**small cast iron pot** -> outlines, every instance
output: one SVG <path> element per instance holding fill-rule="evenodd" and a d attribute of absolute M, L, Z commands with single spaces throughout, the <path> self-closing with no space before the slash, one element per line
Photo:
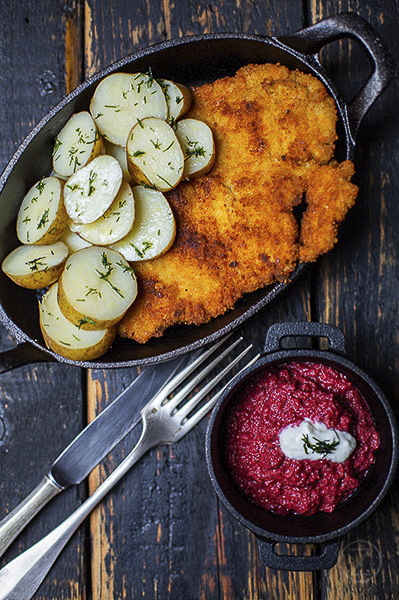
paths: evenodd
<path fill-rule="evenodd" d="M 263 356 L 252 366 L 245 370 L 237 380 L 233 380 L 223 393 L 213 410 L 207 430 L 206 443 L 207 466 L 215 490 L 222 502 L 235 518 L 257 536 L 261 561 L 269 567 L 277 569 L 305 571 L 327 569 L 333 566 L 337 560 L 340 538 L 371 515 L 387 492 L 394 476 L 398 458 L 397 426 L 392 411 L 384 394 L 366 373 L 345 357 L 345 341 L 341 330 L 326 324 L 306 322 L 274 324 L 268 331 Z M 223 434 L 226 411 L 231 405 L 239 389 L 249 378 L 262 369 L 297 360 L 318 362 L 332 367 L 347 376 L 363 394 L 368 404 L 380 436 L 380 446 L 375 455 L 375 461 L 353 495 L 329 514 L 320 512 L 310 516 L 291 515 L 283 516 L 262 509 L 249 500 L 238 488 L 233 481 L 224 462 L 222 450 L 224 446 Z M 280 349 L 281 339 L 291 336 L 307 336 L 328 338 L 330 345 L 329 351 L 308 349 Z M 321 543 L 321 553 L 314 556 L 292 556 L 277 554 L 274 548 L 277 542 L 300 544 Z"/>
<path fill-rule="evenodd" d="M 40 177 L 51 171 L 51 154 L 55 137 L 74 111 L 86 110 L 96 86 L 104 76 L 119 71 L 135 72 L 147 70 L 150 66 L 155 76 L 171 79 L 190 85 L 196 85 L 235 73 L 238 68 L 249 63 L 277 62 L 313 75 L 323 82 L 336 104 L 338 141 L 335 155 L 339 160 L 354 159 L 356 133 L 365 114 L 392 78 L 391 60 L 375 32 L 365 20 L 354 14 L 342 14 L 330 17 L 305 29 L 286 36 L 275 38 L 236 33 L 213 34 L 170 40 L 136 52 L 116 62 L 84 82 L 63 99 L 43 118 L 22 143 L 10 161 L 0 178 L 0 261 L 19 244 L 15 232 L 15 221 L 21 200 L 26 192 Z M 130 340 L 118 338 L 108 352 L 97 361 L 81 362 L 64 358 L 46 348 L 40 332 L 36 298 L 32 291 L 16 286 L 0 271 L 0 320 L 20 343 L 16 348 L 0 355 L 0 372 L 33 361 L 59 361 L 83 367 L 104 368 L 146 365 L 170 359 L 214 341 L 238 326 L 285 291 L 289 285 L 304 271 L 306 265 L 300 264 L 288 283 L 278 283 L 247 295 L 231 311 L 201 326 L 176 326 L 170 329 L 160 338 L 151 340 L 143 345 Z M 371 59 L 373 71 L 365 85 L 348 105 L 339 96 L 331 79 L 321 65 L 318 54 L 326 43 L 349 36 L 361 43 Z"/>

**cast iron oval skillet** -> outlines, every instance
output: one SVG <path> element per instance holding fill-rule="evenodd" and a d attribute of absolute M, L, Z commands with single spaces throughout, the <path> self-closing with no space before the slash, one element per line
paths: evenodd
<path fill-rule="evenodd" d="M 0 179 L 1 208 L 0 231 L 0 260 L 19 244 L 15 232 L 15 220 L 21 200 L 28 189 L 40 178 L 51 171 L 51 154 L 55 136 L 73 112 L 86 109 L 97 84 L 104 76 L 117 71 L 146 71 L 150 66 L 155 75 L 192 85 L 234 74 L 239 67 L 249 63 L 278 62 L 290 68 L 313 74 L 324 83 L 337 105 L 339 142 L 336 153 L 339 159 L 353 159 L 356 134 L 361 121 L 369 108 L 390 81 L 392 72 L 390 60 L 379 39 L 369 24 L 356 14 L 342 14 L 327 19 L 291 35 L 279 38 L 269 38 L 243 34 L 215 34 L 191 37 L 168 41 L 137 52 L 111 65 L 76 88 L 46 115 L 22 143 L 8 164 Z M 33 293 L 15 285 L 1 273 L 0 278 L 0 319 L 20 344 L 13 350 L 0 355 L 0 372 L 31 361 L 59 361 L 85 367 L 106 368 L 121 366 L 147 365 L 172 358 L 210 342 L 237 327 L 283 292 L 304 271 L 305 265 L 299 265 L 289 282 L 276 284 L 248 295 L 240 301 L 233 310 L 201 326 L 176 326 L 170 329 L 160 338 L 141 346 L 132 340 L 117 339 L 113 346 L 102 358 L 92 362 L 80 362 L 62 358 L 45 347 L 40 331 L 36 299 Z M 340 99 L 328 75 L 319 63 L 318 53 L 326 43 L 344 37 L 351 37 L 359 41 L 367 51 L 374 66 L 372 75 L 354 100 L 348 106 Z"/>
<path fill-rule="evenodd" d="M 238 381 L 233 381 L 221 396 L 213 410 L 207 431 L 206 442 L 206 454 L 208 470 L 216 492 L 229 511 L 245 526 L 257 535 L 260 557 L 263 563 L 272 568 L 291 570 L 320 570 L 332 567 L 336 563 L 341 537 L 366 519 L 375 510 L 390 487 L 396 470 L 398 458 L 398 441 L 397 426 L 388 401 L 382 391 L 367 375 L 345 356 L 345 341 L 341 330 L 323 323 L 294 322 L 274 324 L 268 331 L 264 349 L 265 355 L 244 372 Z M 233 404 L 239 388 L 260 369 L 279 365 L 293 360 L 321 362 L 345 374 L 363 394 L 368 404 L 380 436 L 380 446 L 375 455 L 375 461 L 353 495 L 329 514 L 320 512 L 311 516 L 289 515 L 282 516 L 260 508 L 248 499 L 233 482 L 224 464 L 223 447 L 225 414 Z M 281 350 L 281 339 L 292 336 L 327 337 L 330 343 L 330 351 L 302 349 Z M 277 542 L 300 544 L 323 543 L 320 555 L 290 556 L 276 553 L 274 547 Z"/>

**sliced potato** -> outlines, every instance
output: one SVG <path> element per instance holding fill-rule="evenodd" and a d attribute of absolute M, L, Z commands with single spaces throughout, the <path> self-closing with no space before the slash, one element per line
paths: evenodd
<path fill-rule="evenodd" d="M 202 121 L 194 119 L 184 119 L 177 123 L 175 129 L 176 135 L 184 151 L 184 170 L 183 177 L 192 178 L 196 178 L 209 172 L 213 165 L 215 160 L 215 146 L 212 132 L 208 125 Z"/>
<path fill-rule="evenodd" d="M 137 183 L 151 186 L 160 191 L 166 191 L 175 187 L 180 181 L 183 175 L 184 165 L 184 156 L 179 142 L 171 126 L 157 118 L 150 117 L 138 122 L 131 131 L 128 138 L 127 151 L 128 168 Z"/>
<path fill-rule="evenodd" d="M 107 141 L 105 142 L 106 154 L 107 154 L 117 159 L 122 169 L 123 174 L 123 178 L 129 183 L 132 181 L 132 177 L 128 169 L 126 151 L 125 147 L 118 146 Z"/>
<path fill-rule="evenodd" d="M 25 244 L 48 244 L 54 242 L 60 237 L 66 226 L 68 218 L 63 201 L 63 194 L 64 182 L 55 177 L 47 177 L 42 179 L 31 188 L 25 196 L 20 207 L 17 218 L 16 230 L 19 240 Z"/>
<path fill-rule="evenodd" d="M 20 286 L 32 289 L 39 289 L 49 285 L 58 279 L 68 255 L 68 248 L 62 241 L 58 241 L 53 244 L 40 246 L 34 245 L 23 245 L 18 247 L 6 256 L 2 264 L 2 270 L 7 276 Z"/>
<path fill-rule="evenodd" d="M 72 360 L 88 360 L 96 358 L 104 354 L 110 347 L 115 337 L 115 328 L 105 329 L 94 331 L 86 331 L 78 328 L 65 318 L 59 307 L 57 298 L 58 292 L 58 283 L 54 283 L 46 293 L 39 304 L 40 326 L 44 340 L 48 348 L 61 355 Z"/>
<path fill-rule="evenodd" d="M 88 162 L 104 152 L 104 142 L 99 134 L 95 123 L 90 113 L 85 111 L 73 114 L 58 134 L 56 138 L 53 150 L 53 165 L 54 171 L 62 177 L 69 177 L 79 169 L 88 164 Z"/>
<path fill-rule="evenodd" d="M 76 233 L 85 240 L 95 245 L 106 245 L 113 244 L 127 235 L 133 226 L 135 211 L 134 197 L 130 186 L 126 181 L 122 181 L 121 187 L 115 199 L 109 209 L 99 219 L 92 223 L 84 224 L 70 223 L 70 228 L 72 232 Z"/>
<path fill-rule="evenodd" d="M 161 86 L 156 82 L 151 73 L 137 73 L 133 74 L 123 73 L 115 73 L 106 77 L 98 84 L 90 104 L 90 111 L 102 135 L 111 142 L 125 148 L 129 132 L 137 121 L 146 117 L 153 116 L 162 119 L 167 119 L 167 104 Z"/>
<path fill-rule="evenodd" d="M 137 296 L 137 287 L 136 278 L 133 270 L 122 256 L 116 251 L 96 246 L 80 250 L 69 257 L 59 281 L 58 294 L 58 301 L 64 316 L 77 326 L 89 330 L 101 329 L 111 327 L 119 321 Z"/>
<path fill-rule="evenodd" d="M 191 91 L 186 86 L 164 79 L 158 79 L 158 81 L 161 86 L 164 93 L 168 108 L 168 115 L 167 119 L 168 123 L 172 125 L 188 111 L 192 103 L 192 98 Z"/>
<path fill-rule="evenodd" d="M 85 167 L 76 172 L 73 176 L 68 179 L 64 189 L 64 203 L 67 212 L 72 221 L 79 223 L 92 223 L 102 216 L 110 206 L 118 193 L 122 180 L 122 170 L 117 160 L 110 156 L 104 155 L 98 157 L 92 161 Z"/>
<path fill-rule="evenodd" d="M 124 238 L 119 242 L 111 246 L 123 255 L 127 261 L 140 261 L 152 259 L 166 252 L 172 245 L 175 237 L 176 229 L 175 220 L 171 209 L 168 202 L 165 197 L 161 192 L 149 189 L 142 186 L 135 186 L 133 190 L 135 201 L 135 207 L 136 213 L 134 225 L 132 231 Z"/>
<path fill-rule="evenodd" d="M 69 254 L 71 254 L 86 247 L 90 247 L 92 244 L 88 242 L 82 238 L 76 233 L 72 232 L 69 226 L 68 226 L 60 238 L 60 241 L 64 242 L 68 246 Z"/>

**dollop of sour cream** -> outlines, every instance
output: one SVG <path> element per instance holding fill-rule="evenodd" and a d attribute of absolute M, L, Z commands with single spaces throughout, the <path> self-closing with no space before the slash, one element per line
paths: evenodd
<path fill-rule="evenodd" d="M 306 417 L 298 426 L 288 426 L 281 431 L 279 435 L 280 448 L 285 455 L 289 458 L 299 460 L 316 460 L 327 459 L 337 463 L 344 462 L 351 454 L 356 446 L 356 441 L 354 437 L 347 432 L 327 428 L 326 425 L 320 422 L 313 422 Z"/>

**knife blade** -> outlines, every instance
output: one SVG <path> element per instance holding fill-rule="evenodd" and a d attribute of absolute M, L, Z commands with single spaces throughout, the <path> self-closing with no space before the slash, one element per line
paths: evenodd
<path fill-rule="evenodd" d="M 0 522 L 0 556 L 31 520 L 49 501 L 69 486 L 83 481 L 92 470 L 141 420 L 141 410 L 152 396 L 165 386 L 174 374 L 195 358 L 197 353 L 191 354 L 148 367 L 91 422 L 67 447 L 54 462 L 49 471 L 34 490 L 12 511 Z"/>
<path fill-rule="evenodd" d="M 59 486 L 64 487 L 82 482 L 100 461 L 141 421 L 141 410 L 151 397 L 164 386 L 187 359 L 180 357 L 171 361 L 148 367 L 97 416 L 67 447 L 54 462 L 50 469 L 49 474 Z"/>

